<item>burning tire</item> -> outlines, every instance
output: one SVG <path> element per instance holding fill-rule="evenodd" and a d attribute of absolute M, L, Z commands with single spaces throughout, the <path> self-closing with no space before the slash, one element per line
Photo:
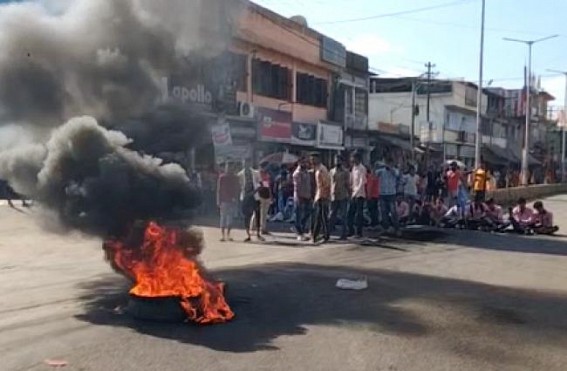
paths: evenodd
<path fill-rule="evenodd" d="M 145 298 L 131 295 L 129 300 L 127 309 L 128 313 L 135 318 L 140 320 L 160 322 L 167 322 L 174 323 L 186 321 L 187 316 L 180 303 L 180 299 L 175 297 L 159 298 Z"/>

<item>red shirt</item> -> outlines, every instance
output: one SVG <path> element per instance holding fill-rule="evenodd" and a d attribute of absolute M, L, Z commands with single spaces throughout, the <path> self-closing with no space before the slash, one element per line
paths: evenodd
<path fill-rule="evenodd" d="M 221 203 L 234 202 L 238 200 L 240 193 L 240 189 L 239 178 L 234 174 L 220 174 L 218 181 L 218 202 Z"/>
<path fill-rule="evenodd" d="M 447 190 L 450 192 L 454 192 L 458 190 L 459 183 L 461 176 L 459 169 L 455 171 L 451 170 L 450 169 L 447 173 Z"/>
<path fill-rule="evenodd" d="M 370 172 L 367 176 L 366 191 L 367 197 L 370 199 L 375 199 L 379 198 L 379 194 L 380 186 L 378 177 L 371 173 Z"/>

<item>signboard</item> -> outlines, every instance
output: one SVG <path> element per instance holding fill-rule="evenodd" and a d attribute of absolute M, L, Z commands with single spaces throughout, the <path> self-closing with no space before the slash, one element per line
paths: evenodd
<path fill-rule="evenodd" d="M 317 142 L 317 126 L 313 124 L 297 123 L 295 121 L 292 125 L 292 131 L 291 142 L 292 144 L 308 146 L 315 146 Z"/>
<path fill-rule="evenodd" d="M 291 139 L 292 129 L 292 115 L 290 112 L 274 110 L 265 108 L 258 108 L 257 110 L 258 114 L 259 136 L 261 140 L 266 141 L 289 143 Z"/>
<path fill-rule="evenodd" d="M 197 82 L 185 83 L 179 78 L 171 77 L 172 78 L 164 77 L 161 82 L 162 101 L 165 102 L 180 102 L 178 103 L 193 105 L 209 111 L 212 109 L 213 101 L 213 94 L 204 83 Z"/>
<path fill-rule="evenodd" d="M 341 67 L 345 68 L 346 66 L 347 54 L 345 46 L 338 42 L 328 37 L 322 36 L 321 43 L 321 60 L 332 64 Z"/>
<path fill-rule="evenodd" d="M 212 140 L 216 150 L 217 147 L 227 146 L 232 144 L 232 139 L 230 127 L 229 123 L 225 123 L 217 125 L 211 127 Z"/>
<path fill-rule="evenodd" d="M 343 149 L 343 129 L 341 126 L 326 124 L 320 122 L 318 125 L 318 135 L 317 146 L 321 148 L 330 149 L 336 149 L 338 150 Z"/>
<path fill-rule="evenodd" d="M 368 137 L 364 137 L 356 136 L 346 135 L 345 140 L 345 147 L 351 149 L 357 148 L 358 149 L 366 149 L 369 145 L 368 141 Z"/>

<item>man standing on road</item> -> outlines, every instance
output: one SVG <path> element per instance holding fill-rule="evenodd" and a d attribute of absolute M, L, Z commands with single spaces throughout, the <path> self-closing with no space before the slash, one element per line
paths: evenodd
<path fill-rule="evenodd" d="M 349 209 L 349 235 L 355 235 L 356 231 L 356 237 L 361 238 L 363 234 L 364 213 L 364 205 L 366 198 L 366 192 L 367 172 L 366 168 L 362 163 L 362 159 L 360 153 L 354 153 L 351 159 L 353 165 L 351 171 L 351 201 Z"/>
<path fill-rule="evenodd" d="M 245 242 L 249 242 L 251 239 L 251 228 L 252 218 L 254 214 L 259 215 L 260 211 L 260 206 L 259 202 L 258 189 L 260 186 L 260 177 L 259 172 L 253 169 L 252 168 L 247 160 L 245 160 L 243 170 L 238 173 L 240 184 L 241 194 L 240 194 L 242 213 L 244 217 L 244 224 L 247 235 Z M 263 241 L 265 239 L 261 236 L 260 229 L 259 218 L 256 218 L 255 228 L 256 228 L 258 240 Z"/>
<path fill-rule="evenodd" d="M 311 155 L 311 160 L 314 172 L 316 189 L 314 201 L 315 216 L 312 234 L 312 239 L 314 243 L 318 243 L 319 232 L 323 231 L 323 242 L 327 242 L 330 238 L 330 234 L 328 222 L 329 214 L 329 204 L 331 193 L 331 181 L 329 173 L 326 167 L 321 162 L 319 154 L 315 153 Z"/>
<path fill-rule="evenodd" d="M 233 241 L 233 240 L 230 234 L 231 232 L 233 219 L 236 212 L 237 202 L 240 192 L 239 178 L 234 173 L 233 164 L 227 163 L 225 166 L 225 172 L 219 176 L 217 186 L 217 206 L 219 207 L 220 213 L 221 242 L 227 241 Z"/>
<path fill-rule="evenodd" d="M 294 172 L 292 177 L 293 181 L 295 214 L 295 227 L 297 235 L 297 239 L 300 241 L 304 241 L 309 238 L 304 236 L 306 227 L 306 223 L 310 216 L 311 210 L 311 202 L 312 190 L 311 177 L 307 168 L 307 161 L 303 156 L 299 161 L 297 167 Z"/>
<path fill-rule="evenodd" d="M 453 161 L 450 165 L 449 169 L 446 173 L 446 177 L 445 177 L 448 194 L 448 203 L 449 207 L 456 205 L 458 201 L 459 189 L 461 182 L 462 175 L 459 169 L 457 162 Z"/>
<path fill-rule="evenodd" d="M 331 205 L 330 228 L 331 231 L 335 229 L 337 218 L 340 218 L 342 227 L 341 232 L 340 239 L 344 241 L 347 237 L 347 227 L 348 205 L 350 190 L 350 175 L 344 166 L 344 160 L 341 156 L 337 156 L 335 166 L 331 171 L 331 199 L 332 201 Z"/>
<path fill-rule="evenodd" d="M 379 222 L 378 199 L 379 201 L 379 181 L 376 175 L 368 167 L 367 174 L 366 194 L 367 198 L 367 206 L 370 219 L 370 227 L 375 228 L 378 226 Z"/>
<path fill-rule="evenodd" d="M 415 202 L 418 198 L 418 184 L 421 178 L 416 173 L 414 166 L 410 164 L 409 171 L 403 178 L 404 191 L 404 195 L 405 199 L 409 206 L 409 210 L 413 210 Z"/>
<path fill-rule="evenodd" d="M 393 228 L 396 234 L 400 235 L 399 225 L 395 201 L 396 201 L 396 191 L 399 180 L 399 175 L 396 169 L 393 168 L 393 162 L 391 158 L 386 159 L 386 166 L 377 171 L 377 175 L 380 181 L 380 203 L 382 215 L 382 221 L 384 229 Z"/>
<path fill-rule="evenodd" d="M 259 176 L 260 183 L 258 191 L 259 213 L 254 213 L 253 224 L 254 222 L 254 218 L 258 218 L 260 219 L 255 221 L 260 225 L 261 234 L 265 235 L 269 235 L 267 228 L 267 217 L 268 211 L 272 202 L 272 185 L 271 176 L 268 170 L 269 163 L 264 162 L 260 165 Z"/>
<path fill-rule="evenodd" d="M 481 161 L 480 167 L 473 172 L 473 189 L 475 196 L 475 201 L 484 202 L 486 198 L 487 185 L 490 180 L 489 174 L 486 168 L 484 161 Z"/>

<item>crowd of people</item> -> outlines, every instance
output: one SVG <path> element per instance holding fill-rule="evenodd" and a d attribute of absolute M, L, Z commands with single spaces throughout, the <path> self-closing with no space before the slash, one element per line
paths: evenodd
<path fill-rule="evenodd" d="M 275 172 L 269 163 L 261 163 L 259 169 L 254 169 L 249 162 L 244 163 L 242 169 L 237 169 L 235 163 L 227 163 L 224 171 L 218 178 L 216 189 L 217 204 L 220 212 L 221 241 L 232 240 L 231 232 L 236 216 L 241 215 L 246 233 L 246 241 L 250 241 L 254 235 L 261 242 L 268 233 L 268 221 L 279 221 L 293 223 L 293 229 L 299 241 L 327 242 L 335 229 L 341 241 L 350 237 L 361 238 L 366 229 L 377 230 L 399 236 L 403 227 L 410 224 L 500 232 L 513 232 L 525 234 L 554 234 L 559 228 L 553 224 L 553 214 L 545 209 L 541 201 L 535 202 L 532 210 L 522 198 L 505 216 L 501 206 L 492 199 L 486 199 L 492 176 L 483 163 L 479 168 L 469 171 L 462 169 L 456 161 L 440 171 L 430 170 L 421 175 L 410 164 L 404 169 L 395 166 L 391 157 L 371 167 L 364 166 L 360 153 L 355 153 L 349 158 L 337 156 L 330 170 L 322 163 L 319 153 L 313 153 L 292 165 L 282 165 Z"/>

